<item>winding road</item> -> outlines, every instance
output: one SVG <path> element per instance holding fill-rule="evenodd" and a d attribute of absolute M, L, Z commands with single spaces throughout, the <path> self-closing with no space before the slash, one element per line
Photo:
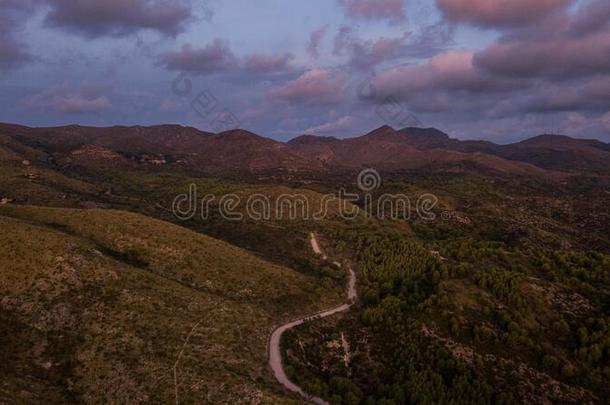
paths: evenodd
<path fill-rule="evenodd" d="M 269 364 L 275 376 L 279 383 L 289 390 L 298 394 L 305 399 L 315 404 L 324 405 L 329 404 L 322 399 L 308 395 L 288 378 L 283 368 L 280 345 L 282 336 L 286 331 L 300 325 L 309 320 L 327 317 L 349 310 L 353 303 L 357 297 L 356 282 L 356 274 L 350 266 L 349 271 L 349 279 L 347 293 L 348 302 L 340 305 L 288 323 L 281 326 L 274 330 L 269 340 L 268 348 L 269 358 Z M 318 242 L 314 233 L 310 233 L 310 242 L 313 252 L 326 260 L 327 256 L 322 251 L 319 246 Z M 335 262 L 336 265 L 340 267 L 340 263 Z"/>

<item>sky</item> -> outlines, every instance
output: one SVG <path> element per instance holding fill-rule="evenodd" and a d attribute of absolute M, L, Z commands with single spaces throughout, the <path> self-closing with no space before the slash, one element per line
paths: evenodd
<path fill-rule="evenodd" d="M 76 124 L 93 126 L 179 124 L 214 132 L 240 127 L 284 142 L 301 134 L 346 137 L 361 135 L 382 125 L 396 127 L 435 127 L 459 139 L 485 139 L 504 144 L 544 133 L 559 133 L 582 138 L 597 138 L 610 143 L 610 0 L 597 0 L 119 0 L 0 0 L 0 121 L 35 126 Z"/>

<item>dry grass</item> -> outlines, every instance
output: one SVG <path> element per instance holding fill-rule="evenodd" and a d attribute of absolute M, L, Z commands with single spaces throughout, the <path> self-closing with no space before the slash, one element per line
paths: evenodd
<path fill-rule="evenodd" d="M 310 279 L 287 268 L 270 264 L 231 245 L 167 223 L 119 211 L 51 209 L 7 205 L 0 207 L 0 271 L 0 319 L 4 332 L 0 337 L 6 360 L 0 370 L 4 381 L 0 387 L 0 399 L 39 404 L 49 397 L 51 402 L 116 403 L 168 403 L 176 401 L 173 368 L 179 352 L 184 348 L 176 373 L 180 403 L 277 403 L 290 402 L 276 387 L 266 368 L 266 339 L 273 325 L 283 320 L 327 304 Z M 20 381 L 30 381 L 26 389 L 17 384 L 16 374 Z"/>

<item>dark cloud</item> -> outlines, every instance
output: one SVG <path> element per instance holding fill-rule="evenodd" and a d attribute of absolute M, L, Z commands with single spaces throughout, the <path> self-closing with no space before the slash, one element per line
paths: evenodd
<path fill-rule="evenodd" d="M 28 52 L 26 47 L 19 39 L 19 34 L 23 24 L 32 11 L 34 7 L 33 1 L 25 0 L 20 1 L 16 0 L 3 0 L 0 3 L 0 70 L 9 70 L 20 66 L 33 58 Z"/>
<path fill-rule="evenodd" d="M 594 77 L 576 80 L 569 84 L 563 83 L 550 83 L 542 84 L 517 98 L 501 102 L 494 109 L 490 110 L 490 115 L 501 117 L 532 113 L 539 113 L 548 114 L 562 112 L 604 113 L 609 111 L 610 101 L 610 77 Z"/>
<path fill-rule="evenodd" d="M 184 45 L 179 51 L 172 51 L 161 54 L 159 64 L 170 70 L 175 70 L 197 74 L 208 74 L 226 71 L 237 67 L 237 60 L 227 44 L 223 41 L 219 39 L 215 39 L 214 41 L 203 48 L 193 48 L 191 44 Z"/>
<path fill-rule="evenodd" d="M 468 23 L 479 26 L 490 27 L 513 27 L 526 25 L 541 19 L 558 10 L 562 9 L 574 1 L 572 0 L 437 0 L 437 5 L 447 18 L 452 21 Z"/>
<path fill-rule="evenodd" d="M 552 39 L 542 41 L 530 40 L 513 40 L 497 42 L 478 54 L 475 59 L 477 65 L 493 73 L 504 76 L 523 77 L 565 76 L 569 77 L 586 75 L 598 73 L 610 73 L 610 31 L 593 34 L 578 38 L 571 38 L 560 35 Z"/>
<path fill-rule="evenodd" d="M 404 0 L 339 0 L 339 3 L 345 8 L 347 16 L 351 18 L 372 20 L 379 19 L 386 19 L 392 21 L 403 21 L 407 18 L 404 9 Z"/>
<path fill-rule="evenodd" d="M 390 38 L 383 37 L 375 40 L 359 42 L 354 42 L 351 47 L 351 54 L 349 63 L 353 67 L 365 70 L 370 69 L 382 62 L 396 58 L 400 56 L 404 47 L 407 34 L 400 37 Z"/>
<path fill-rule="evenodd" d="M 76 31 L 88 37 L 97 37 L 106 35 L 119 36 L 130 34 L 143 29 L 155 30 L 165 35 L 174 36 L 184 31 L 187 24 L 194 19 L 192 0 L 77 0 L 45 0 L 52 7 L 45 20 L 49 25 Z"/>
<path fill-rule="evenodd" d="M 413 58 L 428 58 L 439 54 L 455 45 L 454 39 L 455 25 L 444 21 L 440 21 L 435 23 L 423 26 L 416 32 L 408 32 L 407 40 L 401 52 L 401 56 Z"/>
<path fill-rule="evenodd" d="M 19 42 L 13 33 L 10 24 L 4 17 L 0 16 L 0 70 L 8 70 L 19 66 L 32 58 L 25 49 L 25 46 Z"/>
<path fill-rule="evenodd" d="M 333 55 L 338 56 L 343 55 L 345 52 L 349 51 L 353 44 L 359 42 L 360 40 L 354 32 L 352 28 L 346 25 L 342 25 L 338 30 L 335 36 L 334 40 Z"/>
<path fill-rule="evenodd" d="M 442 22 L 424 26 L 416 33 L 408 32 L 396 37 L 383 37 L 375 39 L 364 40 L 360 39 L 353 29 L 347 26 L 340 27 L 335 37 L 333 53 L 338 56 L 346 54 L 349 58 L 348 63 L 350 67 L 362 70 L 370 70 L 381 63 L 408 58 L 421 58 L 433 56 L 448 48 L 453 42 L 453 26 Z"/>
<path fill-rule="evenodd" d="M 290 53 L 286 53 L 284 54 L 275 55 L 269 54 L 252 54 L 246 57 L 243 65 L 245 70 L 252 73 L 270 73 L 283 72 L 289 69 L 289 63 L 294 59 L 294 55 Z"/>
<path fill-rule="evenodd" d="M 328 26 L 324 26 L 317 30 L 311 32 L 307 48 L 309 55 L 314 59 L 319 57 L 319 48 L 322 40 L 328 30 Z"/>

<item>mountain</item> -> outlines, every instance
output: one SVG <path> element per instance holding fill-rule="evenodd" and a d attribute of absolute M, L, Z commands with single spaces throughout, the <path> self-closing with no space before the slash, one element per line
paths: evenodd
<path fill-rule="evenodd" d="M 293 153 L 288 145 L 241 130 L 234 130 L 216 134 L 200 131 L 194 128 L 175 125 L 163 125 L 148 127 L 135 126 L 131 127 L 118 126 L 105 128 L 85 127 L 75 125 L 51 128 L 29 128 L 21 126 L 0 124 L 0 132 L 27 146 L 47 152 L 57 161 L 65 165 L 72 165 L 74 156 L 85 154 L 91 160 L 110 160 L 112 165 L 126 166 L 129 161 L 159 165 L 185 166 L 192 170 L 212 173 L 230 170 L 241 171 L 257 171 L 287 168 L 298 169 L 309 169 L 312 165 Z"/>
<path fill-rule="evenodd" d="M 509 161 L 497 156 L 480 152 L 472 153 L 464 152 L 452 146 L 459 142 L 434 129 L 408 129 L 397 131 L 388 126 L 383 126 L 363 136 L 341 140 L 322 138 L 318 140 L 300 137 L 293 142 L 289 143 L 298 154 L 310 160 L 323 161 L 327 167 L 374 167 L 380 170 L 414 170 L 418 169 L 439 170 L 468 170 L 476 167 L 496 172 L 542 174 L 540 169 L 526 163 Z"/>
<path fill-rule="evenodd" d="M 129 168 L 141 165 L 185 170 L 195 173 L 219 174 L 226 173 L 297 172 L 318 172 L 373 167 L 379 170 L 486 171 L 515 174 L 547 175 L 546 171 L 561 172 L 581 172 L 610 175 L 610 145 L 594 140 L 585 140 L 556 135 L 543 135 L 509 145 L 500 145 L 485 141 L 457 140 L 434 128 L 407 128 L 396 130 L 389 126 L 383 126 L 364 135 L 345 139 L 302 135 L 286 143 L 273 140 L 241 129 L 215 134 L 200 131 L 194 128 L 172 125 L 96 128 L 75 125 L 51 128 L 31 128 L 9 124 L 0 124 L 0 134 L 13 151 L 25 150 L 38 155 L 37 159 L 56 163 L 65 168 L 94 166 L 101 167 Z"/>
<path fill-rule="evenodd" d="M 585 171 L 600 174 L 610 174 L 610 145 L 596 140 L 582 139 L 576 139 L 560 135 L 542 135 L 509 145 L 497 147 L 497 154 L 507 159 L 525 161 L 547 169 L 563 171 Z"/>
<path fill-rule="evenodd" d="M 438 148 L 454 150 L 467 153 L 483 153 L 498 156 L 505 159 L 529 163 L 544 169 L 567 172 L 576 171 L 583 171 L 599 174 L 610 174 L 610 145 L 597 140 L 589 139 L 577 139 L 562 135 L 554 135 L 546 134 L 527 139 L 513 144 L 501 145 L 486 141 L 462 141 L 450 138 L 445 134 L 435 129 L 408 128 L 399 131 L 405 134 L 408 139 L 408 143 L 420 149 L 425 150 Z"/>
<path fill-rule="evenodd" d="M 449 136 L 441 131 L 434 128 L 415 128 L 411 127 L 409 128 L 405 128 L 399 131 L 399 133 L 404 135 L 407 141 L 417 148 L 420 149 L 446 148 L 457 142 L 449 137 Z"/>

